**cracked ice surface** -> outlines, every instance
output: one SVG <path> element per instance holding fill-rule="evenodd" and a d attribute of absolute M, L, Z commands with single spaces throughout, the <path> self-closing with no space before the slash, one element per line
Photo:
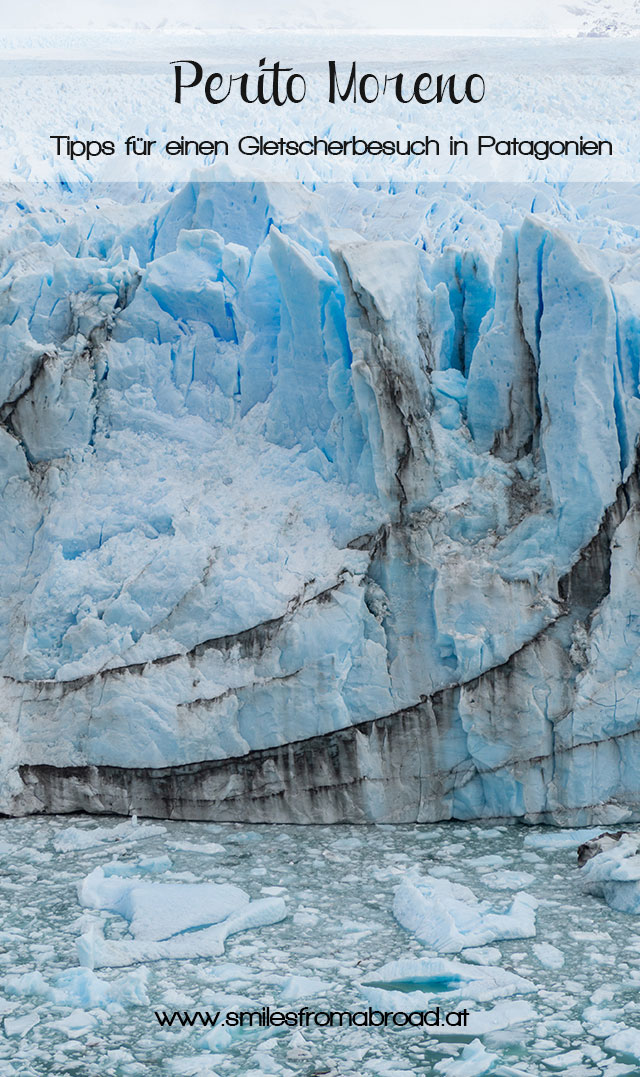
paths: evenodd
<path fill-rule="evenodd" d="M 575 852 L 584 835 L 546 829 L 526 832 L 548 844 L 525 843 L 522 827 L 463 824 L 386 827 L 274 827 L 252 830 L 233 824 L 167 822 L 154 828 L 106 819 L 52 817 L 1 822 L 0 931 L 4 948 L 0 968 L 0 1074 L 4 1077 L 40 1077 L 52 1073 L 90 1077 L 145 1077 L 148 1073 L 292 1076 L 322 1070 L 329 1077 L 443 1074 L 452 1077 L 487 1072 L 503 1077 L 537 1077 L 555 1071 L 574 1077 L 630 1077 L 637 1072 L 640 968 L 640 941 L 636 918 L 610 908 L 601 897 L 586 892 Z M 457 888 L 459 917 L 466 902 L 469 923 L 478 918 L 478 902 L 496 903 L 495 875 L 516 895 L 514 875 L 524 865 L 532 878 L 527 891 L 537 903 L 535 938 L 495 937 L 490 945 L 445 957 L 398 923 L 393 912 L 395 891 L 416 876 L 442 879 Z M 451 1028 L 430 1035 L 420 1028 L 389 1031 L 361 1028 L 252 1031 L 237 1037 L 235 1028 L 160 1030 L 153 1010 L 258 1009 L 265 1005 L 284 1010 L 328 1010 L 470 1008 L 468 1043 L 450 1041 Z M 278 900 L 286 906 L 284 917 L 252 923 L 226 939 L 224 953 L 208 950 L 211 915 L 225 912 L 219 900 L 236 889 L 250 899 L 237 912 Z M 151 898 L 162 891 L 184 897 L 169 944 L 181 939 L 190 949 L 133 955 L 140 942 L 162 948 L 167 932 L 166 905 Z M 109 943 L 113 954 L 129 952 L 130 962 L 91 969 L 77 960 L 88 935 Z M 78 902 L 78 895 L 95 898 L 90 909 Z M 498 897 L 505 906 L 511 895 L 504 889 Z"/>
<path fill-rule="evenodd" d="M 0 475 L 3 572 L 0 581 L 0 666 L 3 675 L 2 808 L 12 812 L 85 808 L 227 818 L 393 820 L 513 816 L 586 824 L 634 817 L 640 793 L 634 762 L 638 731 L 638 480 L 639 198 L 632 186 L 534 185 L 408 186 L 212 184 L 197 181 L 170 192 L 159 185 L 9 190 L 2 205 Z M 228 759 L 247 759 L 247 769 L 228 780 Z"/>

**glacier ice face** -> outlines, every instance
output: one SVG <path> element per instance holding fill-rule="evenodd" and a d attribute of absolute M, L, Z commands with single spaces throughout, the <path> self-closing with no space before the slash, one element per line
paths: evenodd
<path fill-rule="evenodd" d="M 195 818 L 313 821 L 421 820 L 514 816 L 587 825 L 639 816 L 637 753 L 640 626 L 637 602 L 640 315 L 638 193 L 629 187 L 475 185 L 468 187 L 205 183 L 197 179 L 174 192 L 159 187 L 10 191 L 2 207 L 0 246 L 0 549 L 0 623 L 2 812 L 90 810 Z"/>

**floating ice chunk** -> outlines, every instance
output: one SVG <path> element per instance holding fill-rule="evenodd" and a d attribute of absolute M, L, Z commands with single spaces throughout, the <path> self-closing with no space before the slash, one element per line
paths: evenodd
<path fill-rule="evenodd" d="M 447 1027 L 443 1025 L 429 1028 L 429 1035 L 440 1040 L 451 1040 L 458 1041 L 464 1038 L 473 1039 L 523 1023 L 536 1020 L 537 1014 L 533 1006 L 526 1000 L 506 1000 L 487 1010 L 475 1010 L 470 1012 L 465 1027 Z"/>
<path fill-rule="evenodd" d="M 133 877 L 139 874 L 160 874 L 172 868 L 172 862 L 167 855 L 144 858 L 135 862 L 129 862 L 114 860 L 101 866 L 105 876 L 118 876 L 122 878 Z"/>
<path fill-rule="evenodd" d="M 564 955 L 561 950 L 549 943 L 544 942 L 533 944 L 532 949 L 540 963 L 546 967 L 552 969 L 560 969 L 564 964 Z"/>
<path fill-rule="evenodd" d="M 40 1019 L 38 1014 L 34 1011 L 17 1017 L 5 1017 L 4 1022 L 4 1032 L 7 1037 L 23 1037 L 34 1027 L 39 1023 Z"/>
<path fill-rule="evenodd" d="M 340 930 L 346 935 L 356 935 L 364 937 L 365 935 L 373 933 L 381 929 L 381 925 L 373 920 L 368 922 L 344 918 L 340 920 Z"/>
<path fill-rule="evenodd" d="M 624 834 L 615 844 L 591 857 L 580 869 L 580 873 L 587 886 L 588 891 L 602 897 L 614 909 L 624 913 L 640 915 L 640 843 L 636 835 Z"/>
<path fill-rule="evenodd" d="M 66 852 L 85 849 L 111 842 L 132 841 L 138 841 L 157 836 L 166 832 L 166 828 L 158 825 L 138 824 L 137 817 L 133 817 L 113 827 L 92 826 L 80 828 L 73 826 L 66 828 L 60 832 L 53 842 L 54 848 L 60 852 Z"/>
<path fill-rule="evenodd" d="M 500 890 L 517 889 L 529 885 L 536 880 L 532 874 L 522 871 L 503 870 L 489 873 L 482 876 L 482 883 L 492 889 Z"/>
<path fill-rule="evenodd" d="M 640 1062 L 640 1030 L 625 1028 L 606 1038 L 603 1045 L 610 1051 L 631 1056 Z"/>
<path fill-rule="evenodd" d="M 232 884 L 151 882 L 124 879 L 117 876 L 106 877 L 102 868 L 97 868 L 78 884 L 78 897 L 80 904 L 86 907 L 112 911 L 129 920 L 131 934 L 138 939 L 161 940 L 195 928 L 207 927 L 220 923 L 235 911 L 249 903 L 249 894 Z"/>
<path fill-rule="evenodd" d="M 503 867 L 507 862 L 504 857 L 498 854 L 486 854 L 466 861 L 469 866 L 481 868 L 484 867 L 492 867 L 496 868 Z"/>
<path fill-rule="evenodd" d="M 524 1065 L 517 1065 L 501 1064 L 494 1070 L 496 1077 L 537 1077 L 537 1073 L 528 1068 L 525 1068 Z"/>
<path fill-rule="evenodd" d="M 315 926 L 318 922 L 319 917 L 317 913 L 312 910 L 300 910 L 293 914 L 293 922 L 298 926 L 310 927 Z"/>
<path fill-rule="evenodd" d="M 53 1023 L 53 1027 L 65 1033 L 70 1038 L 76 1038 L 84 1034 L 89 1031 L 95 1026 L 97 1019 L 93 1014 L 81 1009 L 75 1009 L 66 1017 Z"/>
<path fill-rule="evenodd" d="M 85 1009 L 91 1009 L 115 1003 L 121 1006 L 148 1005 L 150 1001 L 145 989 L 149 970 L 140 968 L 109 981 L 99 977 L 88 967 L 69 969 L 57 974 L 51 983 L 47 982 L 39 971 L 8 977 L 4 983 L 4 990 L 9 996 L 30 997 L 40 997 L 57 1005 Z"/>
<path fill-rule="evenodd" d="M 487 1052 L 480 1040 L 476 1039 L 463 1048 L 460 1058 L 452 1060 L 443 1059 L 435 1064 L 434 1071 L 447 1077 L 478 1077 L 489 1072 L 498 1059 L 497 1055 Z"/>
<path fill-rule="evenodd" d="M 229 935 L 245 930 L 269 925 L 281 921 L 287 915 L 285 903 L 281 898 L 266 898 L 250 902 L 215 926 L 193 931 L 184 931 L 168 939 L 157 941 L 151 939 L 121 940 L 106 940 L 95 929 L 80 936 L 77 943 L 77 948 L 80 964 L 89 968 L 122 967 L 144 961 L 153 961 L 167 959 L 190 959 L 219 956 L 224 953 L 224 942 Z"/>
<path fill-rule="evenodd" d="M 326 996 L 333 986 L 320 978 L 303 976 L 293 975 L 286 979 L 282 986 L 281 999 L 289 1001 L 296 1001 L 299 999 Z"/>
<path fill-rule="evenodd" d="M 550 1069 L 566 1072 L 569 1067 L 578 1065 L 583 1061 L 584 1055 L 583 1051 L 577 1049 L 571 1051 L 562 1053 L 543 1060 L 543 1064 Z"/>
<path fill-rule="evenodd" d="M 42 995 L 53 1000 L 53 995 L 52 990 L 45 980 L 41 972 L 37 971 L 8 977 L 4 980 L 3 987 L 5 993 L 10 996 L 33 996 Z"/>
<path fill-rule="evenodd" d="M 617 1019 L 620 1015 L 619 1011 L 605 1009 L 600 1005 L 590 1005 L 583 1010 L 582 1018 L 591 1036 L 605 1040 L 617 1033 L 625 1031 L 625 1026 Z"/>
<path fill-rule="evenodd" d="M 537 899 L 523 892 L 516 894 L 508 910 L 500 911 L 486 901 L 480 901 L 468 887 L 441 878 L 413 875 L 404 879 L 396 891 L 393 909 L 396 919 L 428 946 L 440 953 L 456 953 L 467 947 L 480 947 L 498 940 L 534 937 L 536 933 L 535 918 Z"/>
<path fill-rule="evenodd" d="M 461 961 L 442 958 L 403 958 L 385 965 L 360 984 L 360 988 L 369 1000 L 380 1004 L 383 1009 L 427 1009 L 442 999 L 446 999 L 448 1005 L 461 1000 L 483 1002 L 530 992 L 536 989 L 533 982 L 498 966 L 470 965 Z"/>
<path fill-rule="evenodd" d="M 352 851 L 363 847 L 364 842 L 359 838 L 355 837 L 347 837 L 343 838 L 340 838 L 330 843 L 332 849 L 346 851 Z"/>
<path fill-rule="evenodd" d="M 227 1051 L 237 1040 L 250 1037 L 253 1042 L 272 1037 L 272 1032 L 269 1028 L 262 1029 L 255 1026 L 244 1028 L 237 1025 L 231 1026 L 225 1026 L 220 1022 L 225 1019 L 227 1010 L 222 1010 L 221 1019 L 214 1028 L 204 1034 L 199 1041 L 199 1045 L 214 1053 Z M 241 1000 L 236 998 L 231 1001 L 227 1000 L 229 1009 L 233 1008 L 259 1011 L 261 1007 L 257 1001 L 247 1000 Z"/>
<path fill-rule="evenodd" d="M 501 959 L 501 951 L 496 947 L 487 946 L 480 948 L 465 948 L 464 953 L 465 961 L 481 965 L 490 965 L 498 963 Z"/>
<path fill-rule="evenodd" d="M 211 982 L 215 981 L 222 982 L 226 982 L 234 980 L 252 980 L 255 974 L 254 970 L 247 965 L 231 962 L 222 962 L 206 970 L 206 981 Z"/>
<path fill-rule="evenodd" d="M 415 1070 L 406 1068 L 398 1068 L 398 1063 L 376 1058 L 363 1061 L 363 1068 L 380 1077 L 415 1077 Z"/>
<path fill-rule="evenodd" d="M 213 855 L 225 852 L 224 846 L 214 842 L 200 844 L 178 841 L 168 841 L 166 847 L 179 851 L 183 851 L 201 855 Z"/>
<path fill-rule="evenodd" d="M 211 1055 L 207 1053 L 199 1055 L 180 1056 L 167 1060 L 166 1065 L 168 1072 L 180 1075 L 180 1077 L 219 1077 L 218 1073 L 211 1068 Z"/>
<path fill-rule="evenodd" d="M 599 835 L 602 831 L 602 827 L 598 828 L 568 829 L 536 832 L 526 835 L 524 839 L 524 846 L 531 848 L 539 848 L 557 851 L 573 848 Z"/>

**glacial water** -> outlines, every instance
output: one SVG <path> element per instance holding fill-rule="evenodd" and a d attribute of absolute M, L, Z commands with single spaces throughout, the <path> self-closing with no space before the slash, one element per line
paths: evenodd
<path fill-rule="evenodd" d="M 586 892 L 576 862 L 577 833 L 516 825 L 342 826 L 272 826 L 171 822 L 148 834 L 143 827 L 122 827 L 122 819 L 77 817 L 5 819 L 0 825 L 0 1007 L 5 1033 L 0 1039 L 0 1076 L 9 1077 L 54 1074 L 136 1077 L 153 1073 L 242 1077 L 378 1075 L 382 1077 L 563 1074 L 573 1077 L 638 1074 L 638 1059 L 615 1046 L 632 1042 L 640 1016 L 640 923 Z M 480 1037 L 485 1051 L 473 1053 L 463 1042 L 438 1042 L 424 1029 L 325 1028 L 248 1030 L 225 1046 L 204 1028 L 160 1028 L 154 1012 L 271 1008 L 362 1011 L 369 1005 L 360 983 L 380 981 L 375 970 L 399 958 L 436 956 L 393 918 L 393 894 L 403 876 L 417 865 L 420 873 L 462 884 L 504 911 L 518 890 L 538 898 L 536 938 L 492 942 L 491 946 L 441 957 L 498 966 L 532 982 L 535 988 L 518 996 L 532 1007 L 530 1019 Z M 219 958 L 148 961 L 118 969 L 96 968 L 91 988 L 53 989 L 63 971 L 78 967 L 76 940 L 94 924 L 110 939 L 129 939 L 127 919 L 112 912 L 81 908 L 76 885 L 97 867 L 109 864 L 111 873 L 137 871 L 145 881 L 234 883 L 252 898 L 283 896 L 288 914 L 281 922 L 232 935 Z M 513 1004 L 504 999 L 468 1004 L 474 1013 Z M 95 983 L 115 983 L 111 1002 L 97 996 Z M 431 984 L 434 1003 L 452 990 L 444 980 Z"/>

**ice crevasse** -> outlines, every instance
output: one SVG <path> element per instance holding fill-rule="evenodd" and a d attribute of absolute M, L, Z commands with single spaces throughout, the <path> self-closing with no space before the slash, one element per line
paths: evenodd
<path fill-rule="evenodd" d="M 640 194 L 631 187 L 565 185 L 381 186 L 208 183 L 197 179 L 178 190 L 148 187 L 5 189 L 0 216 L 0 674 L 0 812 L 93 810 L 193 819 L 273 821 L 421 821 L 501 817 L 584 825 L 640 818 L 639 730 L 640 604 L 638 464 L 640 329 Z"/>

